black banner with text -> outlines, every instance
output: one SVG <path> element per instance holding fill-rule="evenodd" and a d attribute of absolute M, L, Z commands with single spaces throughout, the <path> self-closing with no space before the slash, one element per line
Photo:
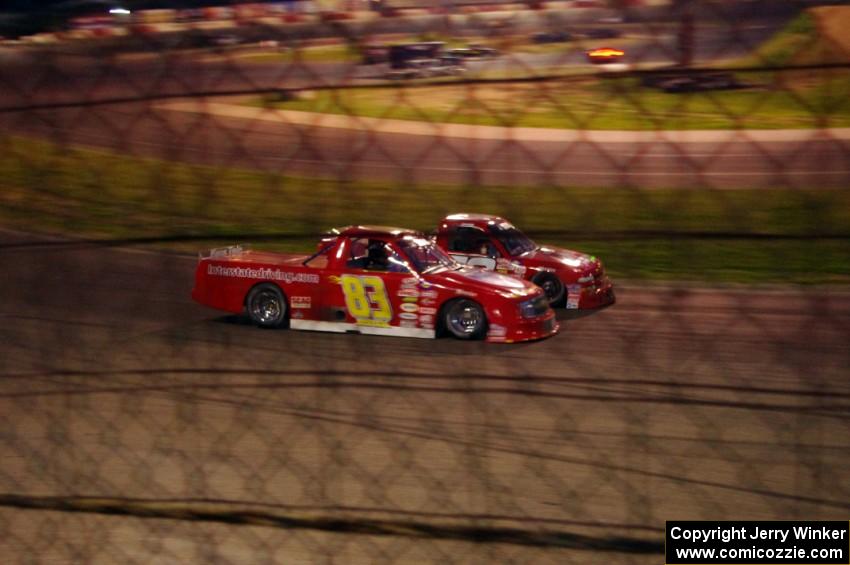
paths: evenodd
<path fill-rule="evenodd" d="M 668 521 L 666 525 L 665 546 L 666 564 L 816 564 L 821 565 L 850 563 L 850 521 Z"/>

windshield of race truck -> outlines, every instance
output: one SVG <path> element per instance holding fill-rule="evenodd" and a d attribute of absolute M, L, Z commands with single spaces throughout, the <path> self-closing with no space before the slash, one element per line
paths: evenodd
<path fill-rule="evenodd" d="M 454 269 L 459 267 L 459 264 L 455 262 L 452 258 L 430 241 L 420 237 L 404 237 L 397 242 L 399 246 L 407 256 L 417 271 L 422 273 L 440 268 Z"/>
<path fill-rule="evenodd" d="M 518 256 L 537 249 L 537 245 L 527 236 L 509 223 L 505 222 L 496 224 L 490 226 L 490 231 L 502 244 L 511 256 Z"/>

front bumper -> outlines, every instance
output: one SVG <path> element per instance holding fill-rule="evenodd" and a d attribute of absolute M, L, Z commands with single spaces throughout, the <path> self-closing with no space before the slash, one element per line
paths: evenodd
<path fill-rule="evenodd" d="M 556 334 L 560 328 L 554 312 L 550 309 L 546 314 L 530 319 L 519 318 L 511 320 L 506 326 L 494 324 L 490 325 L 486 339 L 488 342 L 501 343 L 513 343 L 543 339 Z"/>
<path fill-rule="evenodd" d="M 568 289 L 567 308 L 590 309 L 601 307 L 615 303 L 616 298 L 612 282 L 606 277 L 599 279 L 589 286 Z"/>

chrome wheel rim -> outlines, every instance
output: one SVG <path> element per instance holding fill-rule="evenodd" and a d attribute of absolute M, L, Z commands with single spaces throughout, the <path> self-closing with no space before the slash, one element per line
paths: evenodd
<path fill-rule="evenodd" d="M 480 327 L 483 321 L 483 317 L 482 313 L 478 307 L 468 303 L 463 304 L 459 304 L 453 307 L 450 313 L 448 321 L 450 326 L 454 333 L 464 335 L 474 334 Z"/>
<path fill-rule="evenodd" d="M 264 324 L 272 323 L 280 319 L 283 309 L 279 296 L 272 291 L 264 290 L 257 294 L 252 301 L 252 314 L 254 319 Z"/>

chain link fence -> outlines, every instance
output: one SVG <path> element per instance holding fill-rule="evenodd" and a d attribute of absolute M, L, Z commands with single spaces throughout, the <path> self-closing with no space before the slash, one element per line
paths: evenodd
<path fill-rule="evenodd" d="M 0 552 L 13 563 L 659 563 L 665 519 L 846 519 L 850 503 L 848 464 L 850 277 L 850 109 L 846 5 L 799 2 L 719 1 L 619 2 L 251 4 L 152 10 L 140 3 L 109 15 L 70 11 L 57 27 L 0 44 L 0 259 Z M 357 223 L 407 226 L 428 232 L 453 211 L 501 214 L 539 241 L 601 256 L 618 292 L 618 304 L 599 310 L 558 310 L 562 333 L 545 341 L 515 345 L 259 330 L 239 316 L 223 316 L 190 301 L 197 251 L 224 243 L 249 242 L 262 249 L 310 252 L 327 229 Z M 44 14 L 13 13 L 17 23 Z"/>

